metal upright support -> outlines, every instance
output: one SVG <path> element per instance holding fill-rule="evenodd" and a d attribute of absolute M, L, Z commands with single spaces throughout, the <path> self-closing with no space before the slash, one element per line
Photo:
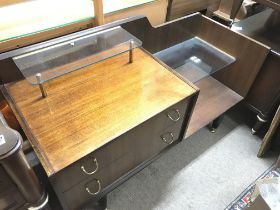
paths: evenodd
<path fill-rule="evenodd" d="M 129 63 L 132 63 L 133 61 L 133 48 L 134 42 L 132 39 L 129 44 Z"/>
<path fill-rule="evenodd" d="M 37 81 L 39 85 L 39 87 L 41 91 L 42 97 L 45 98 L 47 97 L 47 93 L 45 89 L 45 88 L 41 82 L 41 73 L 37 73 L 36 76 Z"/>

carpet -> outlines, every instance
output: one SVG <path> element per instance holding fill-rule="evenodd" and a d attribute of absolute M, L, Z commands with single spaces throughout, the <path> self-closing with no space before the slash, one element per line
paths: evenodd
<path fill-rule="evenodd" d="M 203 128 L 193 135 L 173 147 L 158 159 L 150 165 L 108 194 L 108 210 L 222 210 L 226 208 L 230 202 L 234 200 L 241 192 L 261 174 L 269 168 L 276 161 L 277 155 L 269 151 L 262 159 L 256 156 L 261 143 L 261 138 L 257 136 L 251 135 L 251 127 L 257 117 L 242 106 L 238 106 L 226 113 L 220 126 L 215 133 L 211 133 L 207 128 Z"/>
<path fill-rule="evenodd" d="M 274 170 L 274 165 L 267 170 L 259 177 L 256 180 L 256 181 L 251 184 L 232 202 L 224 209 L 227 210 L 241 210 L 246 209 L 250 201 L 250 198 L 255 188 L 255 184 L 257 180 L 261 179 L 266 178 L 280 177 L 280 169 L 278 169 Z"/>

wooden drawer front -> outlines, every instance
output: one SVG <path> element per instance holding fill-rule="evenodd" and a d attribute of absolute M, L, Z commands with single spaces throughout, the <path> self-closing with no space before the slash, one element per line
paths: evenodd
<path fill-rule="evenodd" d="M 64 169 L 64 170 L 58 173 L 51 179 L 53 184 L 57 186 L 61 192 L 63 192 L 85 179 L 86 179 L 95 174 L 101 170 L 113 161 L 118 159 L 124 155 L 123 146 L 125 139 L 119 137 L 113 142 L 107 145 L 94 153 L 87 156 L 81 160 Z"/>
<path fill-rule="evenodd" d="M 164 111 L 159 115 L 158 116 L 159 119 L 157 120 L 164 123 L 164 128 L 166 128 L 176 124 L 180 124 L 183 122 L 184 118 L 188 103 L 188 102 L 190 100 L 186 99 L 182 101 Z"/>
<path fill-rule="evenodd" d="M 150 138 L 157 135 L 168 127 L 182 124 L 186 109 L 188 100 L 187 99 L 180 102 L 147 121 L 140 125 L 123 135 L 117 138 L 108 144 L 96 151 L 74 164 L 66 168 L 61 172 L 57 173 L 53 179 L 52 177 L 52 183 L 62 192 L 64 192 L 83 180 L 86 179 L 95 174 L 111 163 L 121 158 L 130 152 L 133 148 L 137 148 L 138 144 L 142 144 L 142 141 L 140 141 L 134 136 L 142 136 L 142 140 L 144 138 L 143 134 L 149 134 Z M 149 142 L 148 145 L 153 143 L 154 142 Z M 148 149 L 146 152 L 148 153 Z"/>
<path fill-rule="evenodd" d="M 172 143 L 172 139 L 169 133 L 172 133 L 173 137 L 173 142 L 178 139 L 180 132 L 181 128 L 180 124 L 176 124 L 165 130 L 162 133 L 152 137 L 147 136 L 152 133 L 141 130 L 142 136 L 134 136 L 138 140 L 134 148 L 130 150 L 132 151 L 101 170 L 94 175 L 80 183 L 64 193 L 64 199 L 70 209 L 79 209 L 86 203 L 97 196 L 103 189 L 107 187 L 121 177 L 140 164 L 146 160 L 155 156 L 166 147 Z M 133 132 L 136 135 L 140 133 L 140 129 Z M 162 139 L 165 138 L 165 141 Z"/>

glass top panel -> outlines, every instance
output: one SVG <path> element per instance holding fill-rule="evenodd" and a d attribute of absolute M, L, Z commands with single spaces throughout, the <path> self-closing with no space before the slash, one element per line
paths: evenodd
<path fill-rule="evenodd" d="M 193 38 L 156 53 L 153 55 L 172 68 L 185 78 L 194 83 L 210 75 L 219 70 L 220 70 L 233 63 L 236 59 L 217 48 L 206 42 L 197 37 Z"/>
<path fill-rule="evenodd" d="M 110 29 L 87 35 L 54 45 L 31 52 L 14 57 L 13 60 L 23 75 L 31 84 L 35 85 L 39 84 L 87 66 L 114 56 L 128 51 L 131 49 L 142 46 L 142 42 L 122 28 L 120 27 L 115 27 Z M 39 74 L 41 76 L 40 80 L 35 76 Z"/>

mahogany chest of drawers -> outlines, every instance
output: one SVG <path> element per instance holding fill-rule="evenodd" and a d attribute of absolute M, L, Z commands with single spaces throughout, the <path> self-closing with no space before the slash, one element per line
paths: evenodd
<path fill-rule="evenodd" d="M 127 64 L 127 55 L 122 54 L 71 73 L 46 83 L 48 97 L 42 98 L 38 87 L 33 87 L 24 80 L 7 84 L 1 89 L 4 94 L 38 156 L 64 209 L 80 209 L 89 203 L 97 201 L 118 185 L 146 166 L 168 147 L 183 139 L 198 93 L 198 89 L 177 76 L 142 49 L 134 49 L 134 63 Z"/>

